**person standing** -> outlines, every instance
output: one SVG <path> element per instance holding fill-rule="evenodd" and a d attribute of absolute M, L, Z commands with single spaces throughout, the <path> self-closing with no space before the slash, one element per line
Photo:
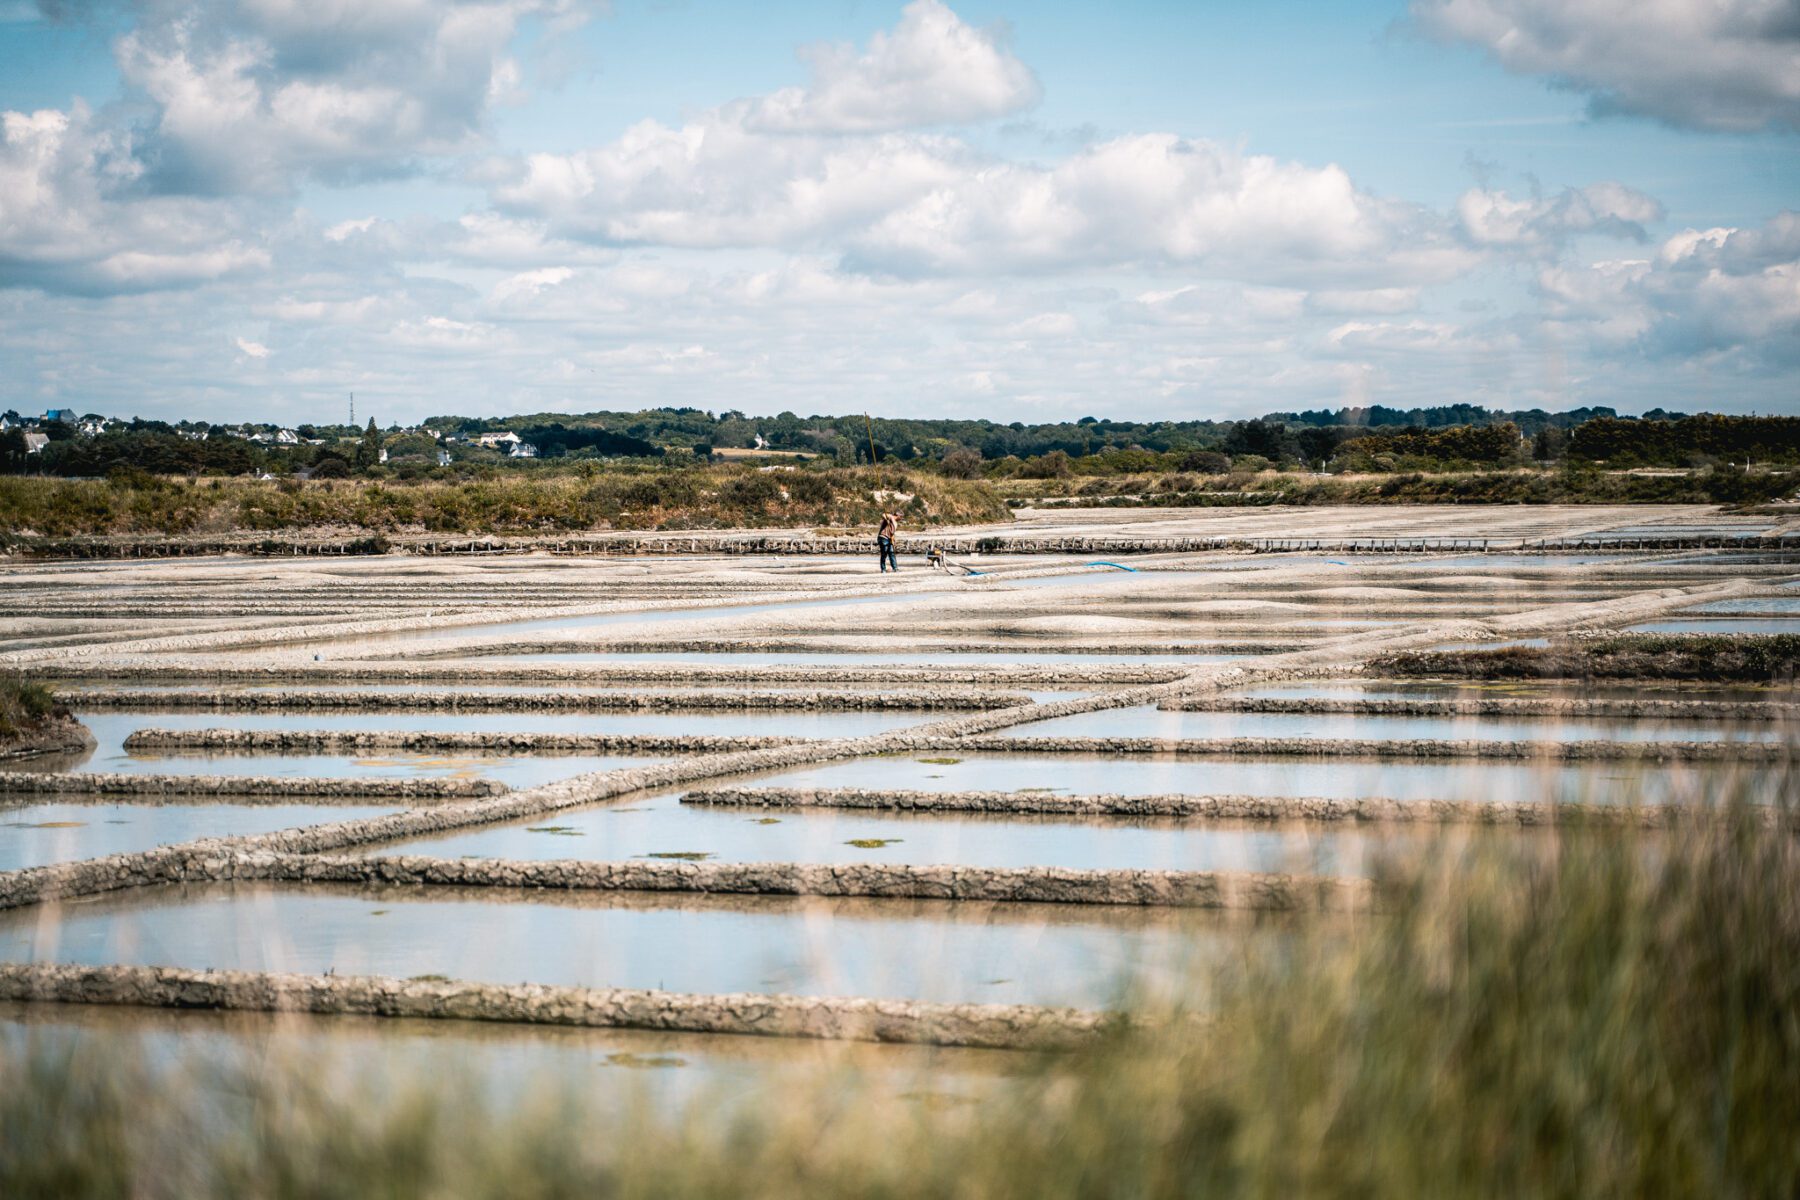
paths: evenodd
<path fill-rule="evenodd" d="M 881 572 L 885 573 L 891 568 L 895 571 L 899 570 L 894 550 L 894 539 L 897 534 L 898 514 L 891 512 L 883 512 L 878 530 L 878 546 Z"/>

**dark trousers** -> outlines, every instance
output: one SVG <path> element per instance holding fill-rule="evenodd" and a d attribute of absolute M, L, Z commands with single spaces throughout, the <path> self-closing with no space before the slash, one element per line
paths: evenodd
<path fill-rule="evenodd" d="M 898 571 L 898 565 L 893 546 L 892 538 L 879 537 L 878 542 L 881 570 L 885 573 L 890 567 L 890 563 L 893 570 Z"/>

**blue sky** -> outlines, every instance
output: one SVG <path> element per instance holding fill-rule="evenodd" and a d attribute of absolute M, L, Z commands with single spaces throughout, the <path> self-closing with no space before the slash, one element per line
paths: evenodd
<path fill-rule="evenodd" d="M 1083 415 L 1194 418 L 1370 403 L 1800 412 L 1800 5 L 1788 0 L 1408 0 L 1356 4 L 730 3 L 549 0 L 0 1 L 0 407 L 294 422 L 335 417 L 348 391 L 385 422 L 456 413 L 664 406 L 1052 419 Z"/>

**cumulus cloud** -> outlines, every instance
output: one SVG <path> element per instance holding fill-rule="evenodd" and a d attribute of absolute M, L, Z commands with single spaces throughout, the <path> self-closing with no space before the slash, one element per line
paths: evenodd
<path fill-rule="evenodd" d="M 1650 357 L 1695 356 L 1726 358 L 1742 366 L 1800 362 L 1800 214 L 1785 211 L 1759 229 L 1686 230 L 1667 239 L 1650 259 L 1602 262 L 1583 267 L 1549 267 L 1538 274 L 1537 287 L 1552 316 L 1606 344 L 1629 344 Z"/>
<path fill-rule="evenodd" d="M 1035 272 L 1100 265 L 1183 264 L 1250 278 L 1322 277 L 1330 280 L 1404 284 L 1456 275 L 1476 260 L 1437 213 L 1363 193 L 1337 166 L 1314 167 L 1241 152 L 1214 142 L 1165 134 L 1132 135 L 1093 145 L 1051 167 L 994 160 L 951 137 L 905 133 L 831 137 L 764 134 L 746 125 L 739 114 L 717 109 L 678 129 L 646 121 L 605 146 L 569 154 L 534 154 L 492 192 L 495 205 L 516 219 L 542 221 L 555 234 L 610 244 L 692 247 L 753 246 L 840 250 L 851 269 L 899 275 Z"/>
<path fill-rule="evenodd" d="M 1007 50 L 994 32 L 973 29 L 938 0 L 913 0 L 892 32 L 877 32 L 863 53 L 844 45 L 815 46 L 802 52 L 813 68 L 810 86 L 785 88 L 742 105 L 736 114 L 748 128 L 772 132 L 869 133 L 943 124 L 972 122 L 1013 114 L 1036 103 L 1042 93 L 1033 72 Z"/>
<path fill-rule="evenodd" d="M 1167 134 L 1130 135 L 1094 145 L 1049 168 L 1003 162 L 976 166 L 882 217 L 851 242 L 851 260 L 858 266 L 906 275 L 923 272 L 1036 271 L 1095 265 L 1178 264 L 1204 268 L 1231 277 L 1277 281 L 1295 279 L 1442 279 L 1465 269 L 1473 259 L 1446 237 L 1441 220 L 1421 207 L 1383 200 L 1360 191 L 1339 166 L 1313 167 L 1240 152 L 1217 143 Z"/>
<path fill-rule="evenodd" d="M 1517 199 L 1500 190 L 1470 189 L 1459 200 L 1456 207 L 1460 231 L 1474 245 L 1514 249 L 1540 254 L 1556 251 L 1573 234 L 1597 234 L 1646 241 L 1645 224 L 1663 219 L 1663 208 L 1654 198 L 1615 182 L 1604 182 L 1577 189 L 1571 187 L 1552 197 Z"/>
<path fill-rule="evenodd" d="M 483 131 L 490 104 L 516 87 L 517 69 L 506 51 L 527 16 L 568 18 L 573 0 L 492 0 L 486 3 L 428 0 L 373 4 L 358 0 L 209 0 L 199 4 L 147 4 L 137 25 L 119 39 L 114 49 L 123 77 L 153 109 L 143 146 L 151 183 L 167 191 L 217 194 L 284 190 L 298 173 L 333 181 L 403 173 L 421 157 L 468 149 Z"/>
<path fill-rule="evenodd" d="M 0 284 L 90 294 L 142 291 L 197 284 L 252 272 L 268 265 L 269 253 L 233 207 L 207 200 L 151 194 L 142 189 L 142 167 L 125 135 L 97 128 L 85 105 L 68 110 L 0 113 Z"/>
<path fill-rule="evenodd" d="M 1556 85 L 1588 94 L 1593 112 L 1641 114 L 1681 126 L 1713 130 L 1800 129 L 1800 9 L 1790 0 L 1411 0 L 1411 16 L 1430 36 L 1482 46 L 1510 71 L 1547 77 Z"/>

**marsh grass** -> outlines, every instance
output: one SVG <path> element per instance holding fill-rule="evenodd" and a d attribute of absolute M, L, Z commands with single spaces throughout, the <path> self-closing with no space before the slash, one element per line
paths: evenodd
<path fill-rule="evenodd" d="M 387 1079 L 377 1095 L 291 1063 L 220 1072 L 133 1057 L 99 1039 L 0 1058 L 0 1195 L 19 1196 L 869 1197 L 1691 1196 L 1793 1197 L 1800 1174 L 1800 843 L 1733 805 L 1676 833 L 1520 840 L 1484 831 L 1445 836 L 1409 867 L 1386 868 L 1382 913 L 1348 922 L 1301 923 L 1279 940 L 1246 938 L 1236 968 L 1207 983 L 1207 1018 L 1161 1008 L 1081 1053 L 1039 1059 L 972 1103 L 916 1103 L 830 1072 L 776 1094 L 718 1095 L 674 1111 L 647 1105 L 603 1119 L 577 1095 L 532 1086 L 504 1103 L 434 1078 Z"/>
<path fill-rule="evenodd" d="M 548 533 L 602 529 L 643 530 L 840 525 L 867 534 L 885 506 L 875 493 L 896 490 L 913 496 L 902 509 L 906 528 L 1009 520 L 1009 511 L 987 484 L 882 468 L 826 468 L 765 472 L 753 467 L 723 466 L 606 471 L 531 471 L 463 482 L 258 481 L 243 479 L 189 481 L 144 475 L 105 481 L 0 476 L 0 530 L 61 538 L 103 535 L 183 535 L 302 531 L 392 533 Z M 382 552 L 385 539 L 364 537 L 364 552 Z"/>
<path fill-rule="evenodd" d="M 15 738 L 31 733 L 48 721 L 67 716 L 67 710 L 58 705 L 50 688 L 44 684 L 18 676 L 0 676 L 0 740 Z"/>

